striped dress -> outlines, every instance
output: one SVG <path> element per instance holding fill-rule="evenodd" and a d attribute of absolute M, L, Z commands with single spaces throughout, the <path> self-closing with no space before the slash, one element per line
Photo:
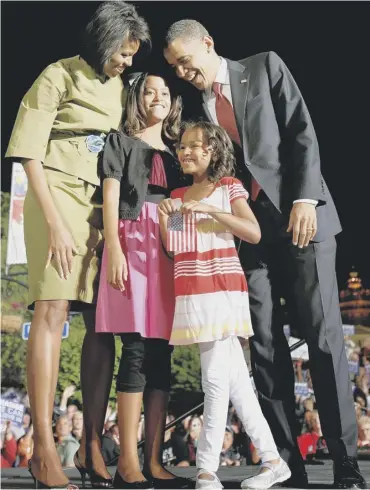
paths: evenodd
<path fill-rule="evenodd" d="M 250 314 L 248 292 L 245 276 L 238 257 L 233 234 L 207 214 L 195 213 L 194 217 L 193 234 L 190 240 L 196 244 L 191 251 L 174 252 L 175 267 L 174 272 L 174 281 L 176 302 L 173 326 L 170 341 L 174 345 L 181 345 L 213 341 L 233 335 L 246 338 L 250 337 L 253 333 Z M 237 199 L 248 199 L 248 194 L 239 180 L 231 177 L 224 177 L 217 185 L 212 194 L 201 201 L 231 213 L 231 203 Z M 171 194 L 177 208 L 181 206 L 187 188 L 175 189 Z"/>

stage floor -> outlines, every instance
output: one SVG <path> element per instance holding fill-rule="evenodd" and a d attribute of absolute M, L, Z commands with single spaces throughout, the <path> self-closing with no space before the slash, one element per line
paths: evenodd
<path fill-rule="evenodd" d="M 311 489 L 327 489 L 332 488 L 333 476 L 331 462 L 326 461 L 321 465 L 306 465 Z M 29 489 L 33 488 L 33 482 L 27 470 L 23 469 L 12 468 L 1 470 L 1 488 L 6 489 Z M 219 471 L 219 476 L 224 485 L 225 489 L 240 489 L 240 483 L 243 479 L 256 473 L 257 468 L 252 466 L 242 466 L 244 467 L 230 468 L 221 467 Z M 171 468 L 171 470 L 178 475 L 194 479 L 196 472 L 195 468 Z M 362 473 L 366 479 L 368 484 L 368 488 L 370 488 L 370 460 L 359 462 Z M 70 478 L 72 482 L 78 485 L 81 483 L 77 469 L 69 469 L 65 472 Z M 108 469 L 113 476 L 116 468 L 112 467 Z"/>

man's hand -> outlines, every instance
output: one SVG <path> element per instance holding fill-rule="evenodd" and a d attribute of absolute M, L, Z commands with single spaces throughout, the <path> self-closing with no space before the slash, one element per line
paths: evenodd
<path fill-rule="evenodd" d="M 292 242 L 300 248 L 306 247 L 316 234 L 317 230 L 317 218 L 315 205 L 307 203 L 298 202 L 293 205 L 290 215 L 289 224 L 287 232 L 293 232 Z"/>

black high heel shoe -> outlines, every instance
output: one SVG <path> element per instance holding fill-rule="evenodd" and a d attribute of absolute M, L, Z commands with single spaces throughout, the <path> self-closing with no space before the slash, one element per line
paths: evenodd
<path fill-rule="evenodd" d="M 115 475 L 113 484 L 113 488 L 116 489 L 133 489 L 154 490 L 153 482 L 148 480 L 146 480 L 135 482 L 126 482 L 122 477 L 117 468 Z"/>
<path fill-rule="evenodd" d="M 28 466 L 28 470 L 34 481 L 34 488 L 37 489 L 52 489 L 74 490 L 78 490 L 78 486 L 76 486 L 68 482 L 67 486 L 65 485 L 55 485 L 51 487 L 36 479 L 34 475 L 33 474 L 31 466 L 31 460 L 29 460 Z"/>
<path fill-rule="evenodd" d="M 195 481 L 185 478 L 176 476 L 169 472 L 174 477 L 169 479 L 156 478 L 152 476 L 147 472 L 144 471 L 143 473 L 146 479 L 153 481 L 154 489 L 195 489 Z"/>
<path fill-rule="evenodd" d="M 81 477 L 82 488 L 86 488 L 86 475 L 88 475 L 91 483 L 91 487 L 97 489 L 113 489 L 113 478 L 105 478 L 98 474 L 92 469 L 88 469 L 83 466 L 79 458 L 78 452 L 75 453 L 74 459 L 74 463 L 76 468 L 79 472 Z"/>

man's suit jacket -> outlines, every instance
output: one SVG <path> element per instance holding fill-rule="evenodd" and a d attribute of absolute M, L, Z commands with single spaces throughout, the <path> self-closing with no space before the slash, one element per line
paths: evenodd
<path fill-rule="evenodd" d="M 282 60 L 273 52 L 258 54 L 239 61 L 227 60 L 230 78 L 233 105 L 239 134 L 242 145 L 242 157 L 238 162 L 238 166 L 245 166 L 261 186 L 265 193 L 277 209 L 288 216 L 294 200 L 301 199 L 314 199 L 318 201 L 317 210 L 318 230 L 314 241 L 321 241 L 340 232 L 341 227 L 338 215 L 330 193 L 321 174 L 318 143 L 310 116 L 302 96 L 290 72 Z M 212 119 L 204 101 L 203 109 L 208 120 Z"/>

